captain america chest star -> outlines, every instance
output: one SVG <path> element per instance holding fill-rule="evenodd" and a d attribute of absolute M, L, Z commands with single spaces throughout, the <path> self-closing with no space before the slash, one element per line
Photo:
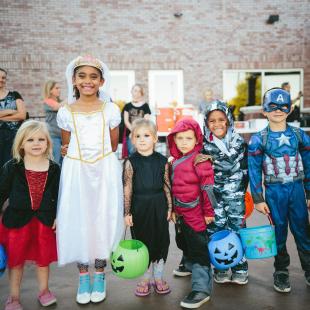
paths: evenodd
<path fill-rule="evenodd" d="M 302 171 L 303 170 L 301 157 L 298 150 L 298 140 L 294 133 L 289 130 L 284 131 L 286 132 L 270 132 L 268 136 L 268 140 L 266 145 L 264 154 L 263 167 L 265 175 L 273 175 L 277 177 L 281 177 L 294 176 L 298 175 L 298 171 Z"/>

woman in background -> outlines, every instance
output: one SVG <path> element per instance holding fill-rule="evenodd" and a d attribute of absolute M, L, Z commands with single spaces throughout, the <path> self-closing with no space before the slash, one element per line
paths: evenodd
<path fill-rule="evenodd" d="M 61 129 L 58 127 L 56 119 L 57 113 L 61 105 L 60 102 L 60 91 L 61 91 L 59 83 L 53 80 L 48 80 L 44 86 L 44 110 L 46 114 L 45 120 L 48 126 L 49 132 L 50 133 L 53 145 L 53 153 L 54 161 L 61 165 L 62 159 L 60 150 L 61 148 Z"/>
<path fill-rule="evenodd" d="M 26 119 L 26 111 L 23 99 L 21 95 L 16 91 L 10 91 L 6 89 L 7 71 L 1 68 L 0 69 L 0 169 L 3 165 L 3 164 L 12 158 L 12 146 L 16 133 L 22 122 L 22 121 Z"/>

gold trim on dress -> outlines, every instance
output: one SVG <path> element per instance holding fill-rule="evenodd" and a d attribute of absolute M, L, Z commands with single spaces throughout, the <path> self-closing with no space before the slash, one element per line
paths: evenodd
<path fill-rule="evenodd" d="M 78 158 L 72 157 L 68 155 L 65 156 L 67 157 L 74 160 L 78 160 L 82 162 L 89 163 L 94 163 L 112 154 L 113 152 L 114 151 L 110 151 L 110 152 L 104 155 L 102 155 L 93 161 L 90 161 Z"/>
<path fill-rule="evenodd" d="M 94 163 L 106 157 L 112 153 L 113 151 L 108 152 L 110 153 L 104 154 L 104 149 L 105 143 L 104 145 L 105 139 L 105 120 L 104 111 L 106 104 L 104 100 L 102 106 L 101 110 L 92 111 L 88 112 L 72 111 L 71 107 L 70 106 L 66 104 L 65 106 L 69 106 L 67 108 L 70 112 L 72 116 L 73 124 L 75 132 L 77 143 L 79 155 L 79 158 L 77 158 L 66 155 L 69 159 L 79 160 L 86 163 Z M 80 142 L 78 136 L 78 132 L 76 124 L 76 122 L 74 114 L 88 114 L 99 113 L 97 112 L 101 112 L 103 121 L 102 126 L 102 155 L 97 158 L 93 161 L 91 161 L 83 159 L 80 147 Z"/>

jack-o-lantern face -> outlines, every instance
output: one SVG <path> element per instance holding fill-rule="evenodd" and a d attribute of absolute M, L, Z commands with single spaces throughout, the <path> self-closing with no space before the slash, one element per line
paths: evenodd
<path fill-rule="evenodd" d="M 226 249 L 216 247 L 214 253 L 214 257 L 216 261 L 220 264 L 224 264 L 226 266 L 231 264 L 235 262 L 234 261 L 238 256 L 238 251 L 234 245 L 230 243 L 229 242 Z"/>
<path fill-rule="evenodd" d="M 111 266 L 114 274 L 121 278 L 130 279 L 135 278 L 140 276 L 144 273 L 148 266 L 149 262 L 149 256 L 147 248 L 141 241 L 135 240 L 123 240 L 112 254 L 111 257 Z"/>
<path fill-rule="evenodd" d="M 215 268 L 220 269 L 227 269 L 236 266 L 243 257 L 243 251 L 240 239 L 235 233 L 227 230 L 223 230 L 215 233 L 210 237 L 210 241 L 208 245 L 211 263 L 213 264 Z"/>
<path fill-rule="evenodd" d="M 124 262 L 123 256 L 121 255 L 120 254 L 117 258 L 113 258 L 112 260 L 111 265 L 112 269 L 115 273 L 122 272 L 123 272 L 123 271 L 125 267 L 123 264 Z M 112 252 L 112 257 L 113 257 L 113 253 Z"/>

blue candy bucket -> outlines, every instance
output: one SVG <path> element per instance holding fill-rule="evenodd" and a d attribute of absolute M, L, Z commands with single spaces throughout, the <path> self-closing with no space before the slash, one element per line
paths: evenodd
<path fill-rule="evenodd" d="M 228 230 L 222 230 L 211 235 L 210 240 L 208 246 L 211 264 L 212 263 L 216 269 L 224 270 L 235 266 L 239 263 L 243 256 L 243 250 L 241 242 L 237 234 Z"/>
<path fill-rule="evenodd" d="M 240 229 L 239 232 L 241 239 L 243 248 L 245 253 L 245 257 L 248 259 L 255 259 L 268 258 L 277 255 L 277 250 L 275 234 L 275 230 L 270 217 L 268 216 L 271 224 L 269 225 L 246 228 Z"/>
<path fill-rule="evenodd" d="M 5 252 L 4 248 L 1 244 L 0 247 L 0 278 L 4 273 L 6 268 L 7 262 L 7 256 Z"/>

